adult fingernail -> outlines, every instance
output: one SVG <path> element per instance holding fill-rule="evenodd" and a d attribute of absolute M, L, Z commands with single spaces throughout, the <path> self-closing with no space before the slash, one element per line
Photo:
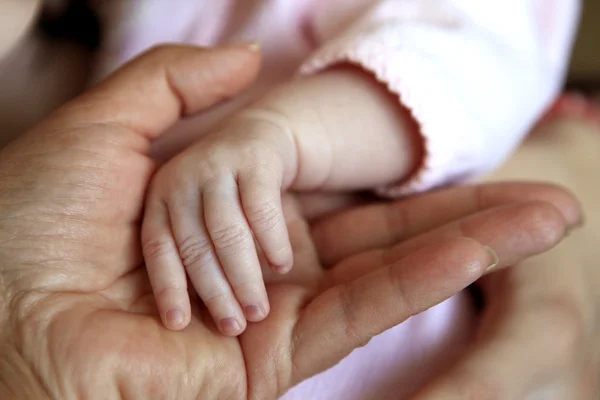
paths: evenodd
<path fill-rule="evenodd" d="M 237 335 L 241 329 L 241 326 L 239 322 L 234 318 L 224 318 L 220 320 L 220 324 L 221 330 L 224 334 L 229 335 Z"/>
<path fill-rule="evenodd" d="M 499 258 L 495 250 L 488 246 L 484 246 L 485 250 L 489 253 L 493 261 L 492 262 L 486 269 L 486 273 L 494 269 L 499 263 Z"/>
<path fill-rule="evenodd" d="M 251 321 L 258 321 L 264 319 L 265 315 L 263 308 L 257 305 L 249 305 L 244 307 L 244 313 L 247 319 Z"/>
<path fill-rule="evenodd" d="M 259 42 L 254 41 L 247 44 L 247 48 L 251 51 L 255 52 L 259 52 L 261 50 L 261 46 Z"/>
<path fill-rule="evenodd" d="M 226 47 L 235 48 L 244 48 L 252 52 L 260 52 L 261 48 L 261 46 L 259 42 L 253 41 L 249 41 L 247 42 L 234 43 L 227 45 L 226 46 Z"/>
<path fill-rule="evenodd" d="M 168 311 L 167 310 L 166 317 L 167 325 L 171 327 L 179 327 L 184 323 L 185 317 L 185 316 L 182 310 L 178 309 L 172 309 Z"/>

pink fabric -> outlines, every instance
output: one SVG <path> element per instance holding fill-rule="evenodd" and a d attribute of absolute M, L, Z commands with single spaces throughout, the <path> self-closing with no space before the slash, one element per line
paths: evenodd
<path fill-rule="evenodd" d="M 220 119 L 275 84 L 291 78 L 294 73 L 314 73 L 339 62 L 353 62 L 371 72 L 389 87 L 412 112 L 419 123 L 426 146 L 426 156 L 419 171 L 406 183 L 380 191 L 385 194 L 397 195 L 420 191 L 485 172 L 497 165 L 513 150 L 535 121 L 558 94 L 567 62 L 579 11 L 578 0 L 512 0 L 500 1 L 458 0 L 223 0 L 217 1 L 195 0 L 117 0 L 108 2 L 97 0 L 109 28 L 108 43 L 99 60 L 99 75 L 103 75 L 152 45 L 168 42 L 183 42 L 209 46 L 234 41 L 257 40 L 262 43 L 266 57 L 264 71 L 254 90 L 244 98 L 197 119 L 160 144 L 169 153 L 179 150 Z"/>
<path fill-rule="evenodd" d="M 422 190 L 488 171 L 505 159 L 559 92 L 577 19 L 577 2 L 569 0 L 555 0 L 552 9 L 548 2 L 516 0 L 497 2 L 470 0 L 390 0 L 376 2 L 340 31 L 331 28 L 326 11 L 318 10 L 313 30 L 321 46 L 301 68 L 301 73 L 313 73 L 341 61 L 349 61 L 370 71 L 392 91 L 397 94 L 419 123 L 426 147 L 426 157 L 421 168 L 407 183 L 382 191 L 387 194 L 398 195 Z M 335 13 L 334 3 L 339 5 L 338 9 L 353 12 L 347 5 L 358 1 L 335 0 L 321 3 L 331 13 Z"/>
<path fill-rule="evenodd" d="M 293 78 L 295 74 L 312 74 L 338 63 L 351 62 L 369 71 L 389 88 L 413 114 L 419 124 L 425 143 L 426 156 L 419 171 L 407 182 L 379 190 L 383 194 L 395 196 L 422 190 L 480 174 L 496 166 L 512 151 L 560 90 L 581 4 L 576 0 L 182 0 L 98 0 L 98 6 L 109 30 L 106 47 L 99 57 L 98 76 L 102 76 L 150 46 L 166 42 L 182 42 L 208 46 L 237 41 L 254 40 L 261 42 L 265 58 L 264 69 L 255 86 L 241 97 L 176 126 L 173 131 L 154 145 L 158 155 L 167 157 L 185 147 L 220 120 L 278 83 Z M 400 399 L 453 359 L 453 354 L 467 344 L 474 319 L 465 295 L 461 295 L 379 336 L 335 367 L 293 389 L 284 399 Z"/>

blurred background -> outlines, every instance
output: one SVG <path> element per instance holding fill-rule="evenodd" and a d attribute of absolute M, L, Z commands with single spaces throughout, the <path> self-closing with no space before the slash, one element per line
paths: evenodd
<path fill-rule="evenodd" d="M 0 119 L 2 126 L 0 133 L 0 146 L 24 131 L 59 105 L 84 89 L 89 75 L 94 53 L 100 42 L 100 26 L 94 13 L 86 6 L 87 2 L 82 0 L 0 0 Z M 584 11 L 579 34 L 572 61 L 568 84 L 569 88 L 596 95 L 600 93 L 600 0 L 584 0 Z M 43 4 L 43 12 L 32 12 Z M 17 47 L 12 42 L 21 37 Z"/>
<path fill-rule="evenodd" d="M 584 0 L 584 11 L 577 43 L 574 52 L 571 66 L 570 85 L 577 86 L 600 92 L 600 0 Z"/>

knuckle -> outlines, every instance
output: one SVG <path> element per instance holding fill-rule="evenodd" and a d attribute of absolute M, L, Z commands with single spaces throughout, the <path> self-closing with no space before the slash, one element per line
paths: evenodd
<path fill-rule="evenodd" d="M 260 156 L 264 153 L 264 145 L 261 141 L 257 140 L 252 140 L 255 139 L 251 136 L 248 136 L 247 138 L 240 141 L 239 150 L 244 160 L 250 163 L 254 163 L 261 160 Z"/>
<path fill-rule="evenodd" d="M 153 174 L 155 175 L 152 176 L 147 189 L 146 201 L 147 203 L 154 202 L 164 202 L 168 197 L 164 195 L 169 192 L 171 182 L 169 178 L 169 165 L 163 169 L 160 169 Z"/>
<path fill-rule="evenodd" d="M 248 220 L 255 231 L 262 232 L 271 231 L 276 227 L 282 216 L 274 200 L 270 199 L 258 205 L 249 207 L 247 216 Z"/>
<path fill-rule="evenodd" d="M 211 308 L 216 304 L 220 304 L 235 300 L 228 291 L 217 289 L 213 289 L 215 290 L 204 292 L 206 293 L 199 294 L 206 307 Z"/>
<path fill-rule="evenodd" d="M 172 197 L 172 193 L 186 193 L 190 192 L 192 188 L 213 184 L 232 174 L 228 168 L 229 159 L 220 147 L 209 142 L 201 147 L 195 146 L 194 151 L 182 153 L 159 170 L 156 175 L 169 190 L 170 197 Z"/>
<path fill-rule="evenodd" d="M 172 285 L 168 285 L 163 287 L 155 291 L 154 295 L 157 300 L 158 301 L 162 299 L 168 298 L 181 295 L 183 293 L 187 295 L 187 287 Z"/>
<path fill-rule="evenodd" d="M 241 282 L 230 282 L 232 288 L 236 295 L 243 294 L 241 295 L 247 294 L 251 294 L 253 297 L 264 292 L 264 286 L 260 277 L 250 276 L 245 281 Z"/>
<path fill-rule="evenodd" d="M 174 245 L 171 239 L 166 237 L 156 238 L 144 240 L 142 244 L 142 249 L 143 255 L 146 260 L 154 260 L 174 250 L 175 250 Z"/>
<path fill-rule="evenodd" d="M 235 146 L 237 158 L 248 168 L 248 176 L 253 178 L 260 182 L 265 181 L 262 177 L 272 177 L 278 175 L 278 167 L 280 163 L 279 153 L 274 149 L 268 138 L 261 134 L 251 133 L 244 131 L 244 137 L 237 136 L 236 144 Z"/>
<path fill-rule="evenodd" d="M 215 248 L 216 249 L 221 251 L 231 249 L 239 250 L 239 247 L 243 245 L 249 238 L 249 232 L 241 223 L 213 229 L 211 235 Z"/>
<path fill-rule="evenodd" d="M 392 202 L 384 206 L 386 209 L 386 216 L 390 216 L 384 219 L 384 234 L 390 239 L 386 242 L 390 244 L 396 243 L 406 238 L 408 232 L 413 230 L 414 225 L 411 212 L 409 212 L 410 208 L 404 203 Z"/>
<path fill-rule="evenodd" d="M 263 193 L 273 193 L 276 189 L 278 192 L 281 182 L 281 171 L 272 163 L 267 160 L 265 156 L 260 156 L 259 160 L 251 160 L 249 157 L 246 161 L 249 171 L 243 178 L 248 184 L 248 186 L 253 187 L 257 190 Z"/>
<path fill-rule="evenodd" d="M 181 179 L 184 174 L 179 173 L 181 161 L 176 161 L 166 165 L 158 170 L 153 176 L 149 185 L 147 197 L 159 199 L 169 206 L 173 199 L 182 189 L 191 186 Z"/>
<path fill-rule="evenodd" d="M 198 166 L 192 169 L 196 171 L 198 181 L 203 184 L 207 184 L 211 182 L 219 180 L 224 174 L 223 160 L 227 158 L 221 156 L 219 150 L 213 146 L 210 150 L 210 155 L 204 157 L 202 161 L 194 163 Z M 183 166 L 182 173 L 189 170 L 189 168 Z"/>
<path fill-rule="evenodd" d="M 345 284 L 339 292 L 339 301 L 344 327 L 344 337 L 348 338 L 352 341 L 354 346 L 359 347 L 365 347 L 378 332 L 373 332 L 375 333 L 365 335 L 360 333 L 361 322 L 358 317 L 353 306 L 351 287 Z"/>
<path fill-rule="evenodd" d="M 187 237 L 179 245 L 179 253 L 183 264 L 186 269 L 196 265 L 205 263 L 211 259 L 212 259 L 212 247 L 210 241 L 203 235 L 198 234 Z"/>

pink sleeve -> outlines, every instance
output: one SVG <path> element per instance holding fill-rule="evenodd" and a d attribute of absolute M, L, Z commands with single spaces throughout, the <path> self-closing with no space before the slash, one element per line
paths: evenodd
<path fill-rule="evenodd" d="M 578 0 L 505 0 L 501 1 L 461 0 L 333 0 L 326 2 L 315 1 L 309 17 L 309 31 L 318 49 L 301 67 L 300 74 L 312 74 L 335 64 L 349 62 L 367 70 L 399 97 L 400 102 L 411 111 L 419 126 L 425 147 L 425 157 L 419 170 L 406 182 L 381 190 L 382 194 L 394 196 L 420 191 L 484 173 L 501 163 L 519 143 L 535 121 L 560 91 L 579 15 L 580 5 Z"/>

